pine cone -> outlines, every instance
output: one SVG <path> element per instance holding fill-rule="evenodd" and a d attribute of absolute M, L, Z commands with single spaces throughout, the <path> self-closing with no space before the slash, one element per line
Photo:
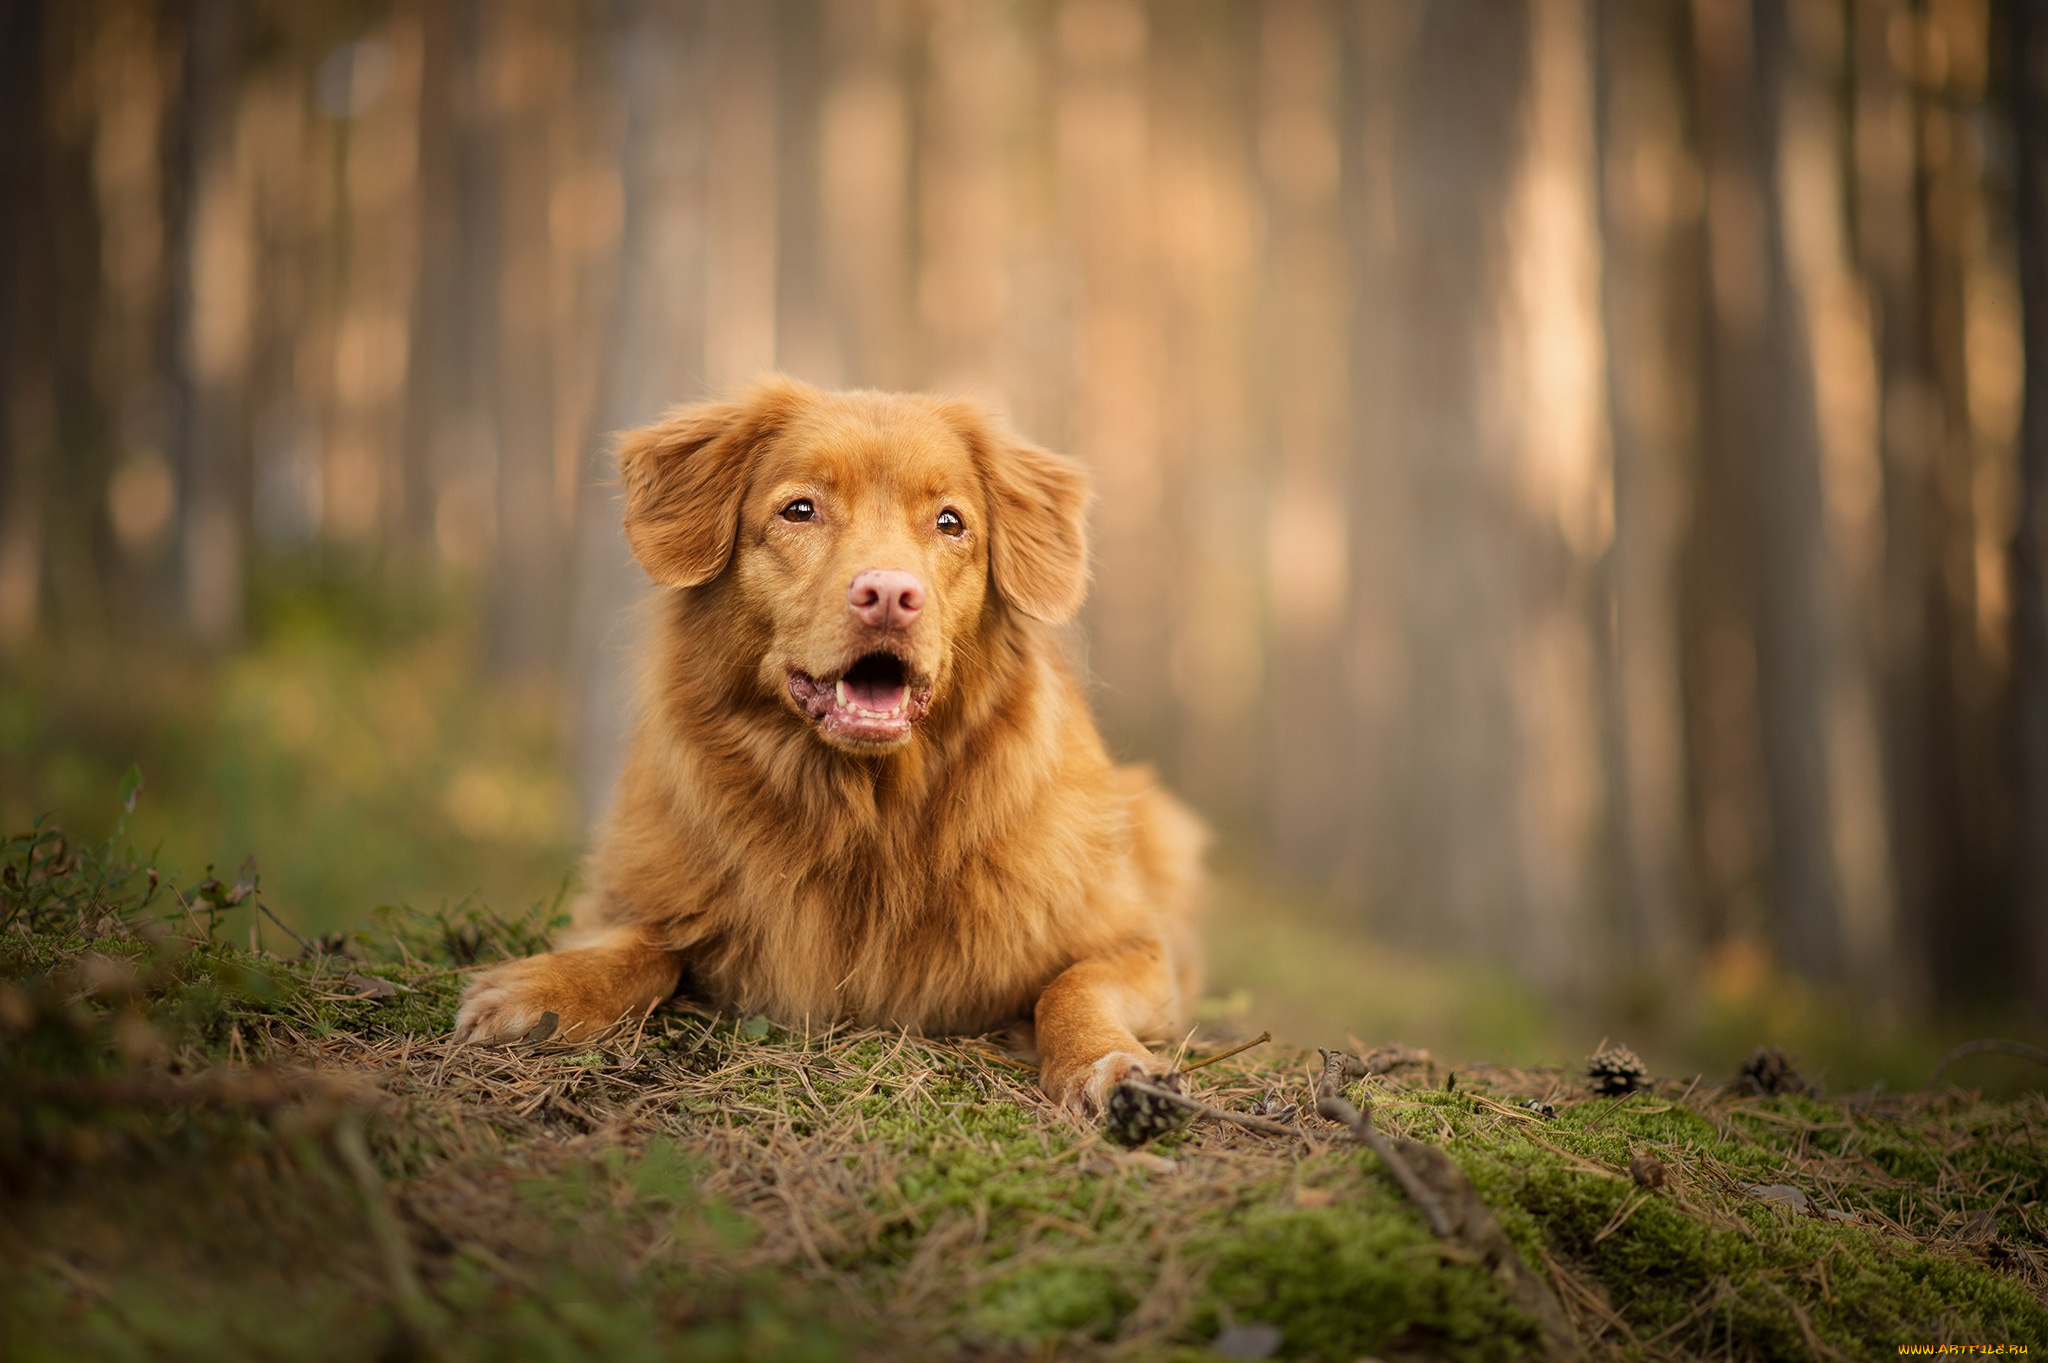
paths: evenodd
<path fill-rule="evenodd" d="M 1790 1057 L 1777 1047 L 1758 1045 L 1738 1072 L 1736 1082 L 1739 1087 L 1764 1096 L 1811 1092 L 1812 1086 L 1798 1070 Z"/>
<path fill-rule="evenodd" d="M 1605 1096 L 1623 1096 L 1649 1088 L 1648 1072 L 1642 1061 L 1625 1046 L 1610 1046 L 1588 1057 L 1586 1073 L 1596 1093 Z"/>
<path fill-rule="evenodd" d="M 1147 1088 L 1163 1089 L 1176 1093 L 1182 1091 L 1179 1074 L 1168 1074 L 1151 1079 L 1147 1087 L 1128 1081 L 1118 1084 L 1110 1093 L 1105 1132 L 1113 1140 L 1130 1148 L 1182 1129 L 1191 1119 L 1192 1109 L 1151 1092 Z"/>

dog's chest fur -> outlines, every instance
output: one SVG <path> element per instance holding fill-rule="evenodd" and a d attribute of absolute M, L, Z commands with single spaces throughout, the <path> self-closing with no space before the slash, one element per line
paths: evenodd
<path fill-rule="evenodd" d="M 1089 729 L 1063 732 L 1060 677 L 1019 679 L 1008 706 L 953 719 L 972 740 L 937 741 L 885 765 L 848 760 L 793 729 L 782 744 L 757 744 L 739 761 L 713 725 L 674 725 L 629 764 L 618 824 L 594 873 L 636 920 L 658 924 L 667 943 L 690 959 L 693 989 L 715 1006 L 767 1014 L 786 1024 L 840 1020 L 934 1032 L 983 1031 L 1026 1016 L 1045 985 L 1087 948 L 1114 936 L 1138 896 L 1131 856 L 1131 804 Z M 746 717 L 740 727 L 758 736 L 758 722 Z"/>
<path fill-rule="evenodd" d="M 1102 854 L 1065 858 L 1066 874 L 1004 864 L 988 856 L 995 846 L 937 851 L 911 846 L 839 859 L 792 860 L 786 876 L 742 881 L 728 865 L 717 878 L 726 889 L 676 925 L 698 939 L 690 953 L 695 983 L 709 1001 L 794 1023 L 835 1019 L 933 1032 L 983 1031 L 1027 1015 L 1040 990 L 1072 960 L 1072 942 L 1086 939 L 1091 906 L 1117 885 L 1087 885 L 1074 867 L 1104 864 Z M 1044 828 L 1039 848 L 1065 840 Z"/>

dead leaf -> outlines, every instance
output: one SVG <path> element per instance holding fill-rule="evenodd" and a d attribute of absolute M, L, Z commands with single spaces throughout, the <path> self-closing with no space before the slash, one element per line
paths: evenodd
<path fill-rule="evenodd" d="M 362 999 L 380 1000 L 394 997 L 402 991 L 403 987 L 383 978 L 351 971 L 345 977 L 343 983 L 346 991 Z"/>
<path fill-rule="evenodd" d="M 239 869 L 236 882 L 227 892 L 227 904 L 237 905 L 243 902 L 256 892 L 260 885 L 260 878 L 255 857 L 253 853 L 247 856 Z"/>
<path fill-rule="evenodd" d="M 1810 1209 L 1806 1195 L 1796 1187 L 1784 1184 L 1740 1184 L 1741 1191 L 1757 1199 L 1775 1203 L 1804 1214 Z"/>

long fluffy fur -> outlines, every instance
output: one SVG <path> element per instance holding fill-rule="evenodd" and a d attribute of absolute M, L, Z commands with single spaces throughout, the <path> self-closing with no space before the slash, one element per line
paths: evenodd
<path fill-rule="evenodd" d="M 629 443 L 625 475 L 650 489 L 634 546 L 652 572 L 673 582 L 659 598 L 642 674 L 642 714 L 613 807 L 590 857 L 568 951 L 505 968 L 513 997 L 480 980 L 461 1024 L 485 1040 L 517 1033 L 549 998 L 619 986 L 598 1012 L 660 983 L 659 952 L 687 969 L 687 988 L 722 1007 L 761 1012 L 787 1023 L 841 1019 L 931 1033 L 982 1032 L 1037 1017 L 1049 1089 L 1085 1108 L 1101 1098 L 1103 1058 L 1128 1052 L 1131 1033 L 1159 1035 L 1179 1023 L 1195 991 L 1199 824 L 1142 771 L 1110 762 L 1048 622 L 1072 614 L 1086 585 L 1081 523 L 1086 489 L 1075 466 L 998 432 L 969 407 L 871 395 L 822 395 L 783 381 L 723 407 L 693 409 Z M 863 403 L 861 419 L 888 423 L 908 401 L 955 429 L 985 488 L 991 542 L 981 548 L 991 583 L 973 620 L 956 622 L 946 639 L 942 684 L 906 743 L 880 754 L 828 745 L 761 673 L 777 627 L 723 561 L 756 552 L 744 530 L 674 523 L 679 516 L 731 517 L 749 454 L 717 444 L 737 431 L 770 442 L 812 403 Z M 693 512 L 651 459 L 698 459 L 690 490 L 711 509 Z M 1073 977 L 1052 1017 L 1039 1002 L 1063 971 Z M 663 555 L 679 544 L 684 570 L 666 572 Z"/>

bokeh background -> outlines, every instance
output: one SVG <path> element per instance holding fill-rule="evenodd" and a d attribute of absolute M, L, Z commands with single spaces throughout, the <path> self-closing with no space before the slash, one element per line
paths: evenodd
<path fill-rule="evenodd" d="M 1801 1046 L 1836 1082 L 1915 1081 L 1949 1038 L 1988 1027 L 2040 1037 L 2048 980 L 2048 9 L 2020 0 L 452 0 L 16 0 L 0 9 L 0 650 L 0 816 L 104 833 L 131 761 L 146 780 L 133 831 L 169 867 L 259 861 L 269 903 L 310 931 L 347 928 L 384 902 L 554 903 L 616 764 L 639 578 L 619 543 L 607 434 L 775 369 L 818 383 L 970 393 L 1091 467 L 1098 485 L 1096 590 L 1077 637 L 1112 746 L 1156 765 L 1219 829 L 1212 1022 L 1430 1043 L 1476 1059 L 1574 1057 L 1607 1030 L 1672 1064 L 1729 1064 L 1757 1040 Z"/>

